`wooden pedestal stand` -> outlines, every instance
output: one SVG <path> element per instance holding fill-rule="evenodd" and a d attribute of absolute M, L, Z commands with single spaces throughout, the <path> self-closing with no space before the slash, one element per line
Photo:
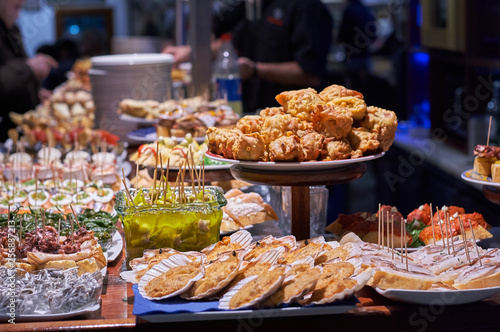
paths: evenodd
<path fill-rule="evenodd" d="M 500 188 L 495 187 L 486 185 L 483 185 L 482 190 L 483 193 L 486 199 L 487 199 L 493 203 L 498 204 L 500 204 Z"/>
<path fill-rule="evenodd" d="M 326 170 L 304 171 L 278 171 L 270 169 L 251 169 L 243 167 L 240 165 L 233 165 L 230 170 L 234 178 L 254 184 L 258 184 L 276 186 L 291 186 L 291 233 L 299 240 L 309 239 L 310 235 L 310 197 L 309 186 L 320 185 L 331 185 L 343 183 L 358 179 L 366 172 L 367 167 L 365 163 L 357 163 L 340 168 L 335 168 Z"/>

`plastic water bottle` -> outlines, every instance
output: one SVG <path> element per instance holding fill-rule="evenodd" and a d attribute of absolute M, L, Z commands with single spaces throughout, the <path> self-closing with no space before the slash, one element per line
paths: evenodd
<path fill-rule="evenodd" d="M 241 86 L 241 82 L 237 55 L 232 43 L 230 34 L 224 34 L 221 36 L 222 44 L 214 64 L 213 75 L 215 80 L 218 98 L 227 99 L 229 105 L 235 113 L 242 115 Z"/>

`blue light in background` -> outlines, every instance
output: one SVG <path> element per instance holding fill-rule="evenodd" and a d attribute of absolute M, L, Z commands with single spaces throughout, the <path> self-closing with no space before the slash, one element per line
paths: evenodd
<path fill-rule="evenodd" d="M 430 111 L 430 104 L 429 100 L 425 99 L 424 99 L 421 104 L 421 107 L 424 112 L 429 113 Z"/>
<path fill-rule="evenodd" d="M 416 11 L 416 23 L 418 27 L 421 27 L 422 25 L 423 20 L 422 15 L 422 9 L 420 4 L 417 4 Z"/>
<path fill-rule="evenodd" d="M 80 31 L 80 27 L 77 25 L 71 25 L 68 30 L 69 30 L 70 34 L 75 35 L 77 35 Z"/>
<path fill-rule="evenodd" d="M 418 65 L 423 66 L 427 66 L 429 62 L 430 58 L 429 54 L 424 52 L 416 52 L 412 54 L 412 60 Z"/>

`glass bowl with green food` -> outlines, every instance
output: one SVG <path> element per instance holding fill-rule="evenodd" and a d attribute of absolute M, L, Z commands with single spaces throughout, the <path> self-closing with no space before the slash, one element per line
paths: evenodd
<path fill-rule="evenodd" d="M 182 190 L 168 188 L 163 190 L 145 189 L 130 189 L 128 194 L 126 190 L 119 191 L 116 195 L 115 209 L 118 213 L 123 224 L 126 245 L 127 263 L 133 259 L 142 256 L 145 249 L 172 248 L 181 251 L 198 251 L 219 240 L 220 228 L 223 213 L 221 208 L 227 204 L 222 188 L 213 186 L 206 186 L 203 188 L 187 187 Z"/>

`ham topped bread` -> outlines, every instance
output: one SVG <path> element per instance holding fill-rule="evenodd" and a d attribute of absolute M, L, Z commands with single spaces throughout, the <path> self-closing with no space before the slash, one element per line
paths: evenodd
<path fill-rule="evenodd" d="M 58 236 L 58 233 L 54 227 L 48 226 L 37 228 L 33 231 L 25 233 L 20 242 L 16 242 L 16 266 L 20 274 L 37 270 L 49 268 L 61 268 L 65 269 L 69 268 L 78 267 L 78 274 L 80 275 L 86 272 L 94 272 L 101 269 L 107 265 L 107 260 L 103 253 L 101 246 L 98 243 L 93 231 L 87 231 L 84 225 L 66 238 Z M 10 260 L 5 248 L 0 248 L 1 258 L 2 265 L 9 264 Z"/>
<path fill-rule="evenodd" d="M 351 260 L 359 257 L 362 261 L 362 268 L 371 268 L 372 274 L 368 285 L 382 289 L 399 289 L 418 290 L 445 289 L 450 291 L 461 289 L 475 289 L 500 286 L 500 250 L 496 248 L 486 250 L 479 247 L 472 241 L 456 241 L 454 249 L 439 245 L 427 245 L 408 255 L 394 252 L 389 248 L 364 242 L 353 234 L 349 233 L 340 241 L 341 247 L 348 252 L 347 259 Z M 346 243 L 345 237 L 351 242 Z"/>
<path fill-rule="evenodd" d="M 362 241 L 372 243 L 378 243 L 379 239 L 379 213 L 371 214 L 367 212 L 362 212 L 349 215 L 340 214 L 337 220 L 325 228 L 326 230 L 341 238 L 346 234 L 353 231 Z M 400 222 L 404 219 L 395 207 L 387 206 L 381 206 L 380 219 L 383 225 L 382 232 L 382 239 L 385 244 L 391 236 L 392 232 L 387 230 L 387 226 L 391 220 L 394 220 L 394 243 L 395 247 L 403 247 L 405 242 L 409 247 L 412 242 L 412 236 L 407 234 L 405 241 L 401 233 L 401 226 Z"/>
<path fill-rule="evenodd" d="M 225 195 L 228 202 L 227 205 L 222 208 L 223 212 L 223 218 L 221 228 L 222 232 L 234 231 L 247 226 L 265 222 L 269 220 L 277 220 L 278 218 L 272 207 L 264 201 L 260 195 L 256 193 L 244 193 L 238 189 L 230 189 Z"/>

